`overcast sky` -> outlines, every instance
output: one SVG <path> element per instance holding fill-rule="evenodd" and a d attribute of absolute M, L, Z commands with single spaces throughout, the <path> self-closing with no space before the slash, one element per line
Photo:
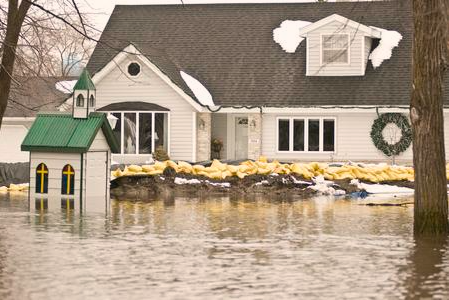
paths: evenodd
<path fill-rule="evenodd" d="M 108 18 L 116 4 L 125 4 L 129 5 L 134 4 L 181 4 L 181 0 L 84 0 L 85 4 L 84 11 L 92 13 L 92 17 L 96 24 L 97 29 L 102 30 L 107 22 Z M 282 3 L 316 2 L 314 0 L 184 0 L 184 4 L 211 3 Z M 329 0 L 330 3 L 335 0 Z"/>

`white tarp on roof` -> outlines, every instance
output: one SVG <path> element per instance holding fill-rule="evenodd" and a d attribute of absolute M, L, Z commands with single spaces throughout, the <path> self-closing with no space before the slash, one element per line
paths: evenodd
<path fill-rule="evenodd" d="M 180 71 L 181 76 L 187 85 L 194 94 L 195 96 L 202 105 L 213 106 L 215 106 L 212 95 L 204 85 L 196 79 L 188 74 L 182 71 Z"/>
<path fill-rule="evenodd" d="M 295 21 L 291 20 L 284 20 L 279 27 L 273 30 L 273 37 L 274 41 L 280 45 L 285 52 L 290 53 L 294 53 L 300 44 L 304 39 L 304 38 L 300 36 L 300 29 L 311 24 L 311 22 L 304 21 L 298 20 Z"/>

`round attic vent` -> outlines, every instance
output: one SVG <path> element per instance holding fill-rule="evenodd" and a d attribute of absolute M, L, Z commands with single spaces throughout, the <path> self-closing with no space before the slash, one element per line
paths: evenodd
<path fill-rule="evenodd" d="M 136 75 L 140 74 L 141 68 L 139 64 L 135 62 L 133 62 L 128 65 L 128 72 L 130 76 L 138 76 Z"/>

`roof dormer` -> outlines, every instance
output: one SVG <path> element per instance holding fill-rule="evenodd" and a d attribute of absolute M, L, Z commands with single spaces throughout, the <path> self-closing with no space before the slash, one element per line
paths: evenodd
<path fill-rule="evenodd" d="M 373 39 L 381 39 L 381 31 L 346 18 L 337 14 L 333 14 L 316 22 L 304 27 L 299 30 L 300 36 L 306 39 L 307 64 L 306 71 L 306 76 L 364 76 L 371 49 Z"/>
<path fill-rule="evenodd" d="M 334 14 L 312 23 L 302 20 L 286 20 L 281 23 L 279 27 L 273 30 L 273 38 L 275 42 L 279 44 L 286 53 L 295 53 L 298 48 L 302 45 L 306 47 L 306 76 L 364 76 L 369 59 L 374 69 L 380 66 L 384 60 L 390 59 L 393 49 L 397 47 L 402 37 L 400 33 L 362 24 L 344 17 L 337 14 Z M 373 51 L 372 49 L 374 40 L 380 41 Z M 306 39 L 306 43 L 301 42 Z"/>

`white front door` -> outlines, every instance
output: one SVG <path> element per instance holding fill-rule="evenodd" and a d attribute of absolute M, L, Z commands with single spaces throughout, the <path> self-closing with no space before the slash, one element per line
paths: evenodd
<path fill-rule="evenodd" d="M 83 209 L 90 211 L 103 211 L 107 204 L 107 199 L 109 184 L 107 181 L 107 172 L 109 172 L 107 162 L 107 152 L 88 152 L 86 155 L 86 169 L 85 173 L 86 177 L 86 194 L 84 198 Z"/>
<path fill-rule="evenodd" d="M 248 156 L 248 118 L 246 117 L 236 117 L 235 120 L 235 159 L 246 159 Z"/>

